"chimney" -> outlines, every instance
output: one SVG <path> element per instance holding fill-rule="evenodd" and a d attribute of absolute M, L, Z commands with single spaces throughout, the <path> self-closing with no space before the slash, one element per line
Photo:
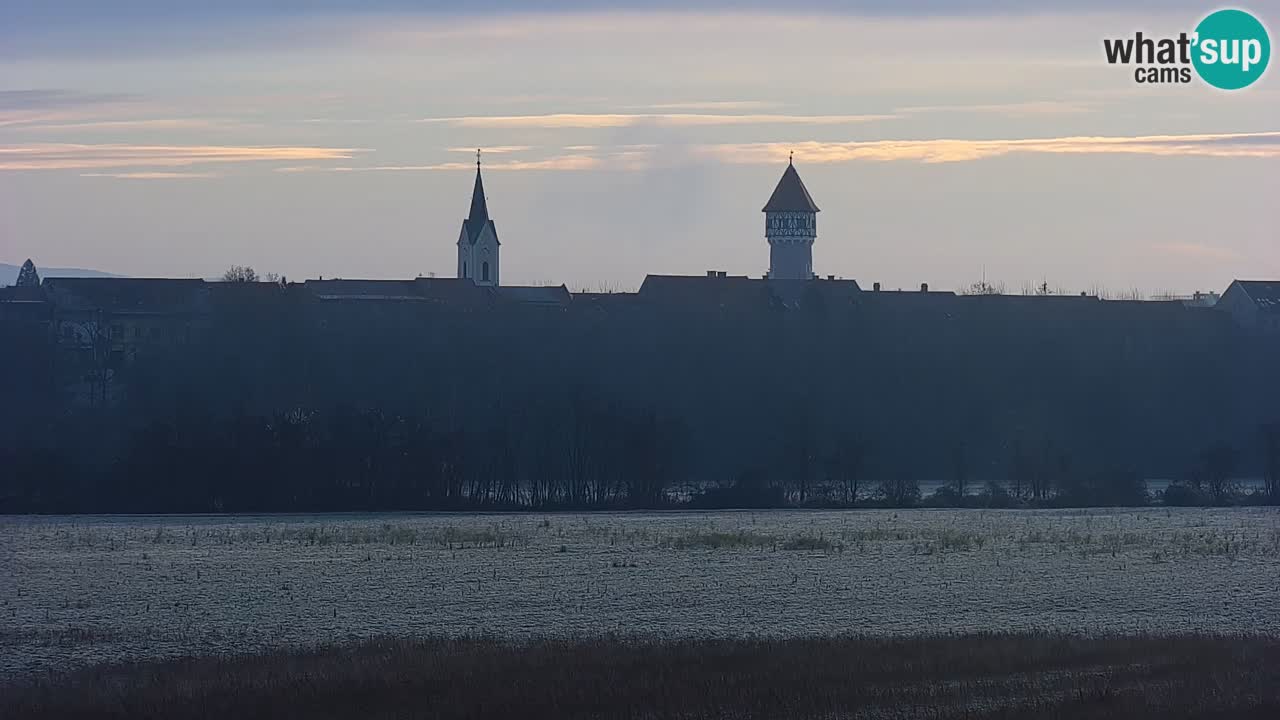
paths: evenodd
<path fill-rule="evenodd" d="M 878 293 L 881 289 L 881 283 L 879 282 L 874 282 L 873 285 L 873 291 Z"/>
<path fill-rule="evenodd" d="M 727 271 L 718 271 L 717 273 L 717 277 L 724 278 L 728 277 L 727 276 Z"/>
<path fill-rule="evenodd" d="M 929 291 L 928 284 L 926 283 L 921 283 L 920 290 L 921 292 L 926 293 Z"/>
<path fill-rule="evenodd" d="M 836 279 L 834 274 L 829 274 L 827 277 L 828 280 L 834 280 Z"/>
<path fill-rule="evenodd" d="M 710 278 L 714 278 L 717 274 L 715 270 L 707 270 L 706 273 L 706 277 Z"/>

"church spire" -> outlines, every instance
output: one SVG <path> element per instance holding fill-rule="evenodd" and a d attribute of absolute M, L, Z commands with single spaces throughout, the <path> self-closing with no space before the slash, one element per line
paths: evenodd
<path fill-rule="evenodd" d="M 499 286 L 499 256 L 500 246 L 495 225 L 489 214 L 481 172 L 481 151 L 476 149 L 476 172 L 469 214 L 463 222 L 458 242 L 458 255 L 457 278 L 473 280 L 478 285 Z"/>
<path fill-rule="evenodd" d="M 473 222 L 478 221 L 482 223 L 488 220 L 489 218 L 480 169 L 480 149 L 476 150 L 476 166 L 477 170 L 476 175 L 468 220 Z"/>

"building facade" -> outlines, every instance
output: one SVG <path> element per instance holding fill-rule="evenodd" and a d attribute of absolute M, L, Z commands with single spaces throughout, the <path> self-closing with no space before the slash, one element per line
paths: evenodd
<path fill-rule="evenodd" d="M 1280 281 L 1260 281 L 1234 280 L 1214 306 L 1218 310 L 1229 313 L 1240 327 L 1255 332 L 1280 336 Z"/>

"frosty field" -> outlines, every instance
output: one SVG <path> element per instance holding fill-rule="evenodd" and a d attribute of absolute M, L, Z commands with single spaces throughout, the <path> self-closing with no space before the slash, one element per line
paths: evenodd
<path fill-rule="evenodd" d="M 943 631 L 1210 632 L 1280 634 L 1280 513 L 1257 508 L 1036 511 L 792 511 L 681 513 L 177 517 L 0 517 L 0 675 L 107 660 L 253 649 L 382 635 L 417 636 L 487 633 L 500 636 L 626 634 L 685 636 L 908 634 Z"/>

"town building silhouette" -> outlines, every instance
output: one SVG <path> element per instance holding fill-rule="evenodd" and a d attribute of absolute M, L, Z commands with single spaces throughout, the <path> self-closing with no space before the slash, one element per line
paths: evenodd
<path fill-rule="evenodd" d="M 712 269 L 696 275 L 648 275 L 636 292 L 572 292 L 565 286 L 514 286 L 501 283 L 501 247 L 478 156 L 469 207 L 458 236 L 456 276 L 395 280 L 209 281 L 200 279 L 43 277 L 32 262 L 19 286 L 0 289 L 0 374 L 8 402 L 0 423 L 0 450 L 62 447 L 60 458 L 102 457 L 136 446 L 135 462 L 146 464 L 151 453 L 235 452 L 250 464 L 263 443 L 275 449 L 293 496 L 243 501 L 252 508 L 365 507 L 374 500 L 395 507 L 441 507 L 467 496 L 493 502 L 607 504 L 624 495 L 659 505 L 681 478 L 708 487 L 754 488 L 751 502 L 808 501 L 821 487 L 849 486 L 859 469 L 904 489 L 916 478 L 946 478 L 962 467 L 978 481 L 997 479 L 1043 503 L 1054 484 L 1102 478 L 1072 497 L 1092 497 L 1129 484 L 1104 478 L 1179 478 L 1202 457 L 1241 457 L 1243 470 L 1260 474 L 1263 428 L 1280 422 L 1280 282 L 1236 280 L 1218 298 L 1110 299 L 1087 294 L 999 294 L 987 285 L 961 293 L 931 288 L 892 290 L 820 273 L 814 261 L 818 206 L 790 161 L 763 208 L 767 269 L 748 277 Z M 432 494 L 399 499 L 380 477 L 418 483 L 409 459 L 431 466 Z M 331 468 L 310 459 L 326 443 L 346 444 L 363 443 Z M 323 474 L 327 500 L 306 503 L 303 473 Z M 105 423 L 69 446 L 66 421 Z M 279 433 L 312 427 L 308 418 L 324 418 L 324 432 L 307 439 Z M 36 508 L 81 508 L 67 495 Z M 65 492 L 87 480 L 64 467 Z M 230 508 L 222 495 L 191 507 Z M 143 506 L 158 511 L 173 507 L 174 499 Z M 1133 502 L 1133 492 L 1106 501 Z"/>

